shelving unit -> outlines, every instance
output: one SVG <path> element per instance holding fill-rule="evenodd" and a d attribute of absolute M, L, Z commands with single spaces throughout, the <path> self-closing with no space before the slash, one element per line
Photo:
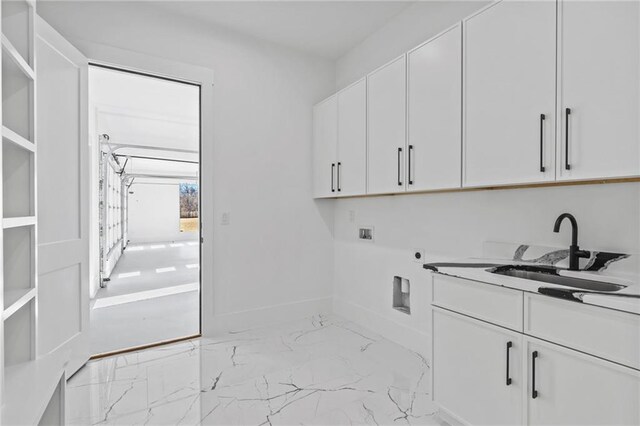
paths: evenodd
<path fill-rule="evenodd" d="M 37 424 L 45 414 L 50 418 L 63 409 L 64 377 L 54 377 L 60 374 L 61 355 L 37 357 L 37 315 L 38 303 L 37 260 L 36 173 L 37 149 L 35 101 L 36 88 L 35 21 L 35 0 L 1 1 L 0 20 L 2 55 L 1 79 L 2 83 L 0 166 L 2 181 L 0 188 L 0 210 L 2 214 L 2 226 L 0 230 L 0 304 L 2 311 L 0 329 L 0 402 L 2 406 L 0 424 Z"/>

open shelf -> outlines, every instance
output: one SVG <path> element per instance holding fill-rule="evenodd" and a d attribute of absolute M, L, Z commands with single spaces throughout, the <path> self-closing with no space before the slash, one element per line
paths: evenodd
<path fill-rule="evenodd" d="M 8 294 L 17 294 L 12 292 L 17 291 L 25 293 L 35 288 L 35 227 L 29 226 L 27 227 L 19 227 L 4 229 L 3 248 L 4 255 L 3 264 L 3 272 L 5 307 Z"/>
<path fill-rule="evenodd" d="M 45 414 L 52 398 L 56 398 L 56 390 L 64 380 L 64 361 L 69 353 L 59 353 L 62 351 L 57 351 L 37 359 L 6 368 L 5 377 L 4 402 L 0 424 L 12 425 L 25 424 L 34 425 L 38 424 Z"/>
<path fill-rule="evenodd" d="M 18 146 L 31 152 L 35 152 L 36 149 L 35 144 L 21 136 L 5 126 L 2 126 L 2 136 L 4 141 L 10 142 Z"/>
<path fill-rule="evenodd" d="M 32 226 L 36 224 L 36 216 L 28 216 L 24 217 L 3 218 L 2 225 L 4 229 L 8 229 L 28 226 Z"/>
<path fill-rule="evenodd" d="M 32 9 L 33 5 L 26 1 L 2 1 L 2 31 L 3 37 L 2 44 L 5 48 L 5 38 L 10 46 L 11 45 L 16 55 L 31 69 L 33 64 L 30 61 L 33 52 L 31 52 L 31 39 L 30 35 L 32 31 Z"/>
<path fill-rule="evenodd" d="M 18 51 L 4 34 L 2 34 L 2 47 L 3 51 L 14 63 L 18 68 L 28 79 L 33 80 L 35 79 L 35 72 L 24 58 L 20 54 Z"/>
<path fill-rule="evenodd" d="M 24 363 L 33 360 L 34 356 L 35 342 L 34 336 L 35 324 L 35 300 L 32 299 L 25 304 L 6 319 L 4 321 L 4 368 Z"/>
<path fill-rule="evenodd" d="M 35 298 L 36 292 L 36 288 L 29 288 L 31 289 L 26 289 L 8 290 L 4 292 L 4 310 L 2 314 L 2 319 L 5 320 L 9 318 L 33 299 Z"/>
<path fill-rule="evenodd" d="M 3 44 L 2 55 L 2 122 L 3 126 L 11 130 L 26 140 L 33 141 L 32 118 L 33 92 L 34 87 L 33 82 L 20 68 L 16 63 Z"/>
<path fill-rule="evenodd" d="M 2 165 L 3 169 L 3 219 L 35 216 L 34 201 L 34 153 L 23 149 L 13 144 L 3 144 L 3 151 Z"/>

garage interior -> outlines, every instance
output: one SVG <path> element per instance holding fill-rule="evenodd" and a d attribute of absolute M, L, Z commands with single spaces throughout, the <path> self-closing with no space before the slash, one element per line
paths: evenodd
<path fill-rule="evenodd" d="M 92 163 L 94 172 L 92 225 L 93 245 L 92 268 L 98 279 L 92 280 L 90 321 L 92 330 L 90 345 L 92 354 L 96 356 L 193 336 L 200 334 L 199 201 L 199 86 L 95 65 L 89 68 L 90 129 L 94 129 L 98 143 Z"/>

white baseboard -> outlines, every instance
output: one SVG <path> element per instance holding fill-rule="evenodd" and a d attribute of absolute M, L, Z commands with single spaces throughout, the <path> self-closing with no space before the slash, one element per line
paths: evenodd
<path fill-rule="evenodd" d="M 332 312 L 332 297 L 326 297 L 270 306 L 257 309 L 237 312 L 215 316 L 212 317 L 212 323 L 205 333 L 210 336 L 233 331 L 238 331 L 253 328 L 271 325 L 293 320 L 306 318 L 318 314 L 328 314 Z"/>
<path fill-rule="evenodd" d="M 431 338 L 430 334 L 404 324 L 402 324 L 362 306 L 348 301 L 335 299 L 333 301 L 333 313 L 346 319 L 356 323 L 380 335 L 389 340 L 399 344 L 423 356 L 426 360 L 430 360 L 431 348 Z"/>

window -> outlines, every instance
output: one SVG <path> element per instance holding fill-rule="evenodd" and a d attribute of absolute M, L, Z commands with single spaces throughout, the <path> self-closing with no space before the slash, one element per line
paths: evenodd
<path fill-rule="evenodd" d="M 198 217 L 199 211 L 199 191 L 198 184 L 190 183 L 181 183 L 179 186 L 180 221 L 180 232 L 199 232 L 199 221 Z"/>

